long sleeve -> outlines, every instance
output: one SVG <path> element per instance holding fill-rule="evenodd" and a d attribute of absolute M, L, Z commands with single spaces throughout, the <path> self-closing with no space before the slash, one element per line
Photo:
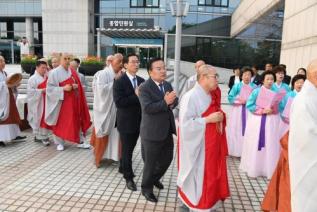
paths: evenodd
<path fill-rule="evenodd" d="M 164 99 L 154 102 L 153 101 L 151 97 L 151 92 L 146 89 L 149 89 L 141 85 L 139 92 L 139 94 L 140 102 L 146 113 L 153 114 L 162 112 L 166 112 L 168 110 L 168 106 L 165 101 Z"/>
<path fill-rule="evenodd" d="M 237 83 L 239 84 L 235 84 L 230 91 L 228 96 L 228 100 L 230 104 L 234 104 L 235 101 L 237 96 L 239 95 L 241 88 L 241 83 Z"/>
<path fill-rule="evenodd" d="M 57 73 L 51 73 L 48 78 L 46 93 L 45 117 L 45 120 L 47 124 L 51 125 L 55 125 L 58 119 L 59 114 L 62 102 L 63 99 L 64 101 L 64 92 L 63 87 L 59 87 L 59 82 L 57 78 Z"/>
<path fill-rule="evenodd" d="M 284 96 L 284 97 L 279 104 L 279 108 L 278 109 L 279 113 L 281 113 L 282 114 L 287 103 L 289 96 L 288 94 Z"/>
<path fill-rule="evenodd" d="M 256 107 L 256 102 L 260 89 L 258 88 L 254 90 L 253 91 L 247 101 L 246 106 L 246 107 L 250 112 L 255 113 L 257 108 Z"/>
<path fill-rule="evenodd" d="M 131 95 L 126 95 L 125 88 L 127 85 L 123 85 L 123 83 L 122 78 L 120 79 L 115 81 L 113 85 L 113 97 L 117 108 L 126 108 L 130 106 L 135 106 L 139 105 L 139 100 L 136 94 L 135 93 L 131 93 Z"/>
<path fill-rule="evenodd" d="M 30 124 L 30 125 L 33 129 L 37 129 L 39 128 L 42 115 L 43 111 L 43 105 L 44 105 L 43 101 L 43 97 L 42 93 L 43 93 L 42 89 L 38 89 L 37 87 L 38 85 L 36 77 L 38 76 L 34 75 L 33 76 L 35 77 L 32 77 L 28 80 L 27 91 L 28 114 L 27 118 Z"/>

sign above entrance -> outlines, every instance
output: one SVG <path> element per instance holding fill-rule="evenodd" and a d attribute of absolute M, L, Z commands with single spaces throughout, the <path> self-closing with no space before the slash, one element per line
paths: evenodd
<path fill-rule="evenodd" d="M 120 28 L 121 29 L 153 29 L 154 27 L 154 19 L 150 19 L 134 18 L 105 18 L 104 21 L 104 28 L 109 28 L 116 29 Z"/>

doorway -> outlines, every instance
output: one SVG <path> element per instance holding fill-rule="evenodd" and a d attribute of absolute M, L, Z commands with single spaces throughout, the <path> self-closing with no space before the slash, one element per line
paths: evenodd
<path fill-rule="evenodd" d="M 129 46 L 115 45 L 115 51 L 116 53 L 120 53 L 124 55 L 129 55 L 127 54 L 133 53 L 137 54 L 139 56 L 140 64 L 140 68 L 147 68 L 147 65 L 150 60 L 154 58 L 161 57 L 162 57 L 162 46 Z"/>

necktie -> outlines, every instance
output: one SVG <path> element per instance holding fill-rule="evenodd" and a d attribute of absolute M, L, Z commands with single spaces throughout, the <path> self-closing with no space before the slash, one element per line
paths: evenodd
<path fill-rule="evenodd" d="M 160 90 L 164 96 L 164 90 L 163 83 L 160 83 L 159 86 Z"/>
<path fill-rule="evenodd" d="M 133 88 L 135 89 L 137 86 L 137 80 L 135 76 L 133 79 Z"/>

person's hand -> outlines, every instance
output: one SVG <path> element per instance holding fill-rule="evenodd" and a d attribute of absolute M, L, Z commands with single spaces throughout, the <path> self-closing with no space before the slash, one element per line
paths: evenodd
<path fill-rule="evenodd" d="M 164 95 L 164 99 L 167 105 L 169 105 L 173 104 L 174 100 L 175 102 L 176 96 L 176 92 L 174 91 L 170 92 L 166 92 L 165 97 Z"/>
<path fill-rule="evenodd" d="M 78 89 L 78 84 L 72 84 L 72 88 L 74 89 Z"/>
<path fill-rule="evenodd" d="M 270 109 L 265 109 L 263 110 L 263 114 L 272 114 L 273 110 L 269 108 Z"/>
<path fill-rule="evenodd" d="M 206 117 L 205 116 L 206 123 L 211 123 L 222 122 L 224 117 L 223 113 L 218 111 L 219 112 L 215 112 L 210 114 Z"/>
<path fill-rule="evenodd" d="M 216 125 L 216 129 L 218 133 L 222 135 L 223 133 L 223 126 L 222 122 L 217 122 Z"/>
<path fill-rule="evenodd" d="M 71 86 L 73 85 L 67 84 L 63 87 L 63 90 L 67 92 L 71 91 L 73 87 Z"/>

